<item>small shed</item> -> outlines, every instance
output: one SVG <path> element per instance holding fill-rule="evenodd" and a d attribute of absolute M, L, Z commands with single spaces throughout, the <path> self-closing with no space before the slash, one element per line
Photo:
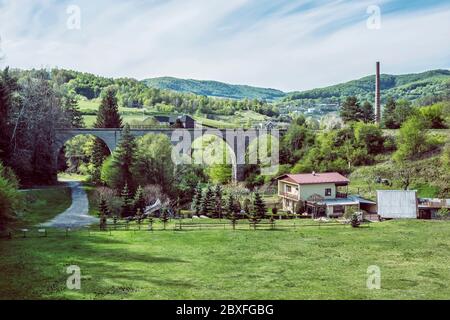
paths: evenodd
<path fill-rule="evenodd" d="M 391 190 L 378 190 L 377 195 L 378 213 L 381 218 L 390 219 L 416 219 L 418 216 L 418 208 L 417 191 Z"/>

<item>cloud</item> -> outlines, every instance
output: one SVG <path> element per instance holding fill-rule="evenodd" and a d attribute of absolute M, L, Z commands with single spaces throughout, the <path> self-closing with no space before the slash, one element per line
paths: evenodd
<path fill-rule="evenodd" d="M 125 76 L 141 79 L 156 76 L 172 76 L 186 78 L 207 79 L 292 90 L 300 90 L 328 85 L 373 73 L 375 60 L 381 60 L 384 73 L 415 72 L 433 68 L 448 68 L 450 64 L 450 6 L 443 1 L 420 2 L 394 1 L 333 1 L 241 0 L 213 1 L 209 0 L 99 1 L 78 0 L 70 1 L 44 0 L 38 2 L 29 0 L 16 1 L 0 0 L 0 33 L 4 59 L 3 64 L 24 68 L 57 66 L 114 77 Z M 382 12 L 382 29 L 370 30 L 366 28 L 367 6 L 374 4 L 380 5 Z M 78 5 L 81 10 L 81 30 L 67 30 L 68 5 Z"/>

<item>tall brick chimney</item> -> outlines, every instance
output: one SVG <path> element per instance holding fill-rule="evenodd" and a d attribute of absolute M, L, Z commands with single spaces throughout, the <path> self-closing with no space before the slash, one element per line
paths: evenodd
<path fill-rule="evenodd" d="M 376 122 L 379 126 L 381 123 L 381 95 L 380 90 L 381 92 L 380 85 L 380 62 L 376 62 L 376 80 L 375 91 L 376 89 L 375 96 L 375 110 Z"/>

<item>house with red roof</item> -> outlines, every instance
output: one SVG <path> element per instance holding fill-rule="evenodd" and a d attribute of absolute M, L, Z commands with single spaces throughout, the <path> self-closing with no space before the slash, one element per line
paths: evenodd
<path fill-rule="evenodd" d="M 315 217 L 327 216 L 328 217 L 338 217 L 343 215 L 348 207 L 352 207 L 359 209 L 362 201 L 368 201 L 358 197 L 348 195 L 348 187 L 350 180 L 337 172 L 321 173 L 313 173 L 304 174 L 287 174 L 283 175 L 278 178 L 278 195 L 281 201 L 283 210 L 292 213 L 298 213 Z"/>

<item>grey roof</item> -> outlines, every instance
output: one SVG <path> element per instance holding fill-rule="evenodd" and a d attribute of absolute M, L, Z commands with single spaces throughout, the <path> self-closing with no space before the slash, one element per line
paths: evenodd
<path fill-rule="evenodd" d="M 340 206 L 366 204 L 371 204 L 375 205 L 376 203 L 372 201 L 353 195 L 351 195 L 346 198 L 325 199 L 323 201 L 319 202 L 328 206 Z"/>

